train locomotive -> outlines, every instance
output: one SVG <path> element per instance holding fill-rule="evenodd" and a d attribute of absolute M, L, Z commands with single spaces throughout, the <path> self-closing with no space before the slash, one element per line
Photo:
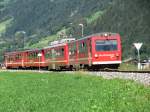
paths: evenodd
<path fill-rule="evenodd" d="M 36 49 L 20 51 L 10 52 L 6 52 L 4 56 L 4 63 L 7 69 L 8 68 L 36 68 L 40 67 L 41 68 L 45 68 L 49 70 L 62 70 L 67 69 L 71 70 L 88 69 L 100 69 L 111 68 L 116 69 L 121 63 L 122 52 L 121 47 L 121 39 L 119 34 L 117 33 L 107 33 L 103 32 L 105 33 L 99 33 L 87 36 L 80 39 L 75 40 L 74 38 L 67 38 L 52 42 L 51 42 L 50 46 L 40 49 Z"/>

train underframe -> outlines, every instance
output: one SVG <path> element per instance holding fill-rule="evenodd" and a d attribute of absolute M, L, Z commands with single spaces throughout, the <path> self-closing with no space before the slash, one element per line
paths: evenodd
<path fill-rule="evenodd" d="M 83 69 L 88 70 L 108 70 L 106 69 L 110 70 L 108 69 L 113 70 L 117 70 L 119 68 L 120 64 L 105 64 L 91 65 L 91 66 L 87 64 L 79 64 L 81 65 L 74 66 L 70 66 L 70 69 L 77 70 Z"/>
<path fill-rule="evenodd" d="M 7 69 L 25 69 L 38 70 L 36 69 L 48 70 L 52 71 L 57 70 L 61 71 L 62 69 L 62 71 L 67 70 L 76 71 L 85 69 L 83 70 L 97 70 L 95 71 L 100 70 L 117 70 L 119 68 L 120 64 L 101 64 L 93 65 L 83 64 L 79 64 L 77 65 L 71 65 L 65 66 L 61 65 L 59 66 L 55 66 L 55 68 L 54 68 L 47 66 L 41 67 L 43 66 L 38 67 L 40 66 L 34 67 L 36 66 L 30 66 L 26 67 L 28 66 L 22 67 L 21 66 L 15 67 L 9 67 L 8 65 Z"/>

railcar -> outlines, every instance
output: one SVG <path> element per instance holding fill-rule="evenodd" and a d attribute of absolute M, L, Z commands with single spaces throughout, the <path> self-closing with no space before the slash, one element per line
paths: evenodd
<path fill-rule="evenodd" d="M 91 62 L 94 67 L 98 67 L 100 66 L 106 68 L 118 68 L 119 64 L 121 64 L 122 51 L 121 50 L 121 42 L 120 35 L 115 33 L 103 33 L 96 35 L 92 36 L 92 49 L 91 54 L 92 52 L 92 57 Z"/>
<path fill-rule="evenodd" d="M 25 52 L 25 55 L 23 59 L 24 61 L 23 60 L 24 66 L 24 68 L 36 68 L 40 66 L 41 67 L 45 67 L 45 63 L 44 50 L 42 49 L 32 49 L 34 50 L 29 50 Z"/>
<path fill-rule="evenodd" d="M 6 68 L 18 68 L 24 65 L 23 60 L 22 62 L 25 52 L 21 51 L 23 52 L 13 52 L 5 53 L 4 57 L 5 61 L 5 64 Z"/>
<path fill-rule="evenodd" d="M 5 61 L 5 64 L 6 68 L 32 68 L 42 66 L 40 67 L 45 67 L 45 60 L 44 53 L 42 49 L 32 49 L 34 50 L 19 51 L 5 53 L 4 57 Z M 42 56 L 38 56 L 39 52 L 41 55 Z"/>
<path fill-rule="evenodd" d="M 59 44 L 54 46 L 48 47 L 50 48 L 46 48 L 44 49 L 45 61 L 45 65 L 49 70 L 54 69 L 52 70 L 56 69 L 59 70 L 67 67 L 68 63 L 68 47 L 66 43 L 62 44 Z"/>
<path fill-rule="evenodd" d="M 66 38 L 68 39 L 63 39 L 56 41 L 51 42 L 49 47 L 42 49 L 44 50 L 45 60 L 45 66 L 49 69 L 47 70 L 52 70 L 50 69 L 54 70 L 54 69 L 58 70 L 69 69 L 70 67 L 68 61 L 69 57 L 69 53 L 68 42 L 71 42 L 75 40 L 74 38 Z"/>
<path fill-rule="evenodd" d="M 99 34 L 95 34 L 76 40 L 73 38 L 62 39 L 62 40 L 51 42 L 51 46 L 41 49 L 37 49 L 21 51 L 11 52 L 5 53 L 5 64 L 7 68 L 34 68 L 41 67 L 49 69 L 49 70 L 54 69 L 60 70 L 65 69 L 77 69 L 77 70 L 82 68 L 91 69 L 95 69 L 114 68 L 118 68 L 118 67 L 121 62 L 122 53 L 121 48 L 121 42 L 120 35 L 116 33 L 97 33 Z"/>
<path fill-rule="evenodd" d="M 100 33 L 92 35 L 80 39 L 70 43 L 68 43 L 69 49 L 69 63 L 72 68 L 78 69 L 83 68 L 92 69 L 96 69 L 113 68 L 118 68 L 118 67 L 121 62 L 121 55 L 122 53 L 121 48 L 121 44 L 120 35 L 116 33 Z"/>

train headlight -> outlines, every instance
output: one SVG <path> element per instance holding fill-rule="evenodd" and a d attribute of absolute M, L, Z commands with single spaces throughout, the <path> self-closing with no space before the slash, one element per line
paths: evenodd
<path fill-rule="evenodd" d="M 95 58 L 99 57 L 98 56 L 98 54 L 95 54 Z"/>
<path fill-rule="evenodd" d="M 106 37 L 109 35 L 106 33 L 103 35 Z"/>
<path fill-rule="evenodd" d="M 119 54 L 118 53 L 115 55 L 117 60 L 119 60 Z"/>
<path fill-rule="evenodd" d="M 119 57 L 119 54 L 117 52 L 116 57 Z"/>

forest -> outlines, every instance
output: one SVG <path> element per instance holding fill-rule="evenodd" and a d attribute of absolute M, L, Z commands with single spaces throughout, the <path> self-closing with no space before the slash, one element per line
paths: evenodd
<path fill-rule="evenodd" d="M 143 43 L 141 50 L 141 55 L 142 59 L 146 59 L 150 58 L 150 24 L 150 0 L 0 0 L 0 61 L 3 61 L 3 55 L 5 52 L 26 49 L 39 48 L 48 46 L 49 41 L 56 40 L 60 37 L 60 33 L 66 36 L 72 36 L 76 38 L 81 38 L 81 28 L 78 24 L 82 23 L 84 26 L 84 36 L 100 32 L 113 32 L 121 34 L 122 39 L 123 59 L 132 58 L 136 58 L 136 50 L 132 43 L 139 42 Z"/>

